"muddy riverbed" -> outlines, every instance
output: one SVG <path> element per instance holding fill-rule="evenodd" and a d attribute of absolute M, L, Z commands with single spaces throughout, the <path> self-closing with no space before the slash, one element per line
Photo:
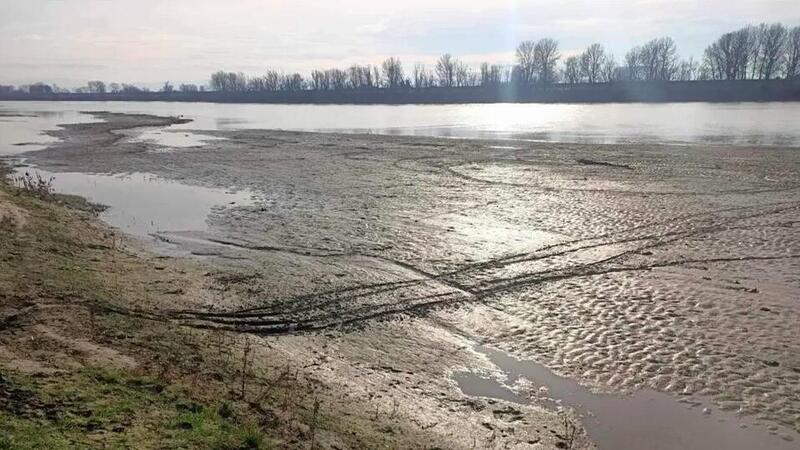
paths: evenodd
<path fill-rule="evenodd" d="M 602 448 L 641 448 L 643 437 L 626 428 L 608 429 L 610 410 L 624 415 L 642 409 L 641 392 L 655 392 L 664 413 L 652 415 L 663 422 L 652 435 L 662 448 L 696 448 L 729 442 L 725 426 L 709 426 L 706 434 L 681 429 L 694 418 L 731 421 L 745 438 L 765 448 L 794 448 L 800 441 L 800 253 L 800 152 L 793 148 L 761 147 L 555 144 L 253 130 L 198 132 L 204 138 L 173 147 L 170 140 L 132 139 L 131 129 L 145 126 L 151 135 L 174 119 L 97 113 L 98 122 L 72 125 L 49 133 L 60 140 L 45 149 L 24 154 L 27 163 L 53 173 L 133 174 L 199 187 L 176 196 L 178 204 L 196 203 L 209 213 L 205 224 L 174 224 L 151 217 L 142 234 L 241 274 L 238 300 L 184 313 L 182 321 L 279 337 L 287 352 L 314 352 L 330 379 L 367 397 L 383 391 L 385 400 L 378 408 L 420 421 L 420 426 L 464 446 L 565 446 L 559 404 L 582 415 L 589 437 Z M 632 399 L 594 411 L 557 399 L 572 389 Z M 507 367 L 487 353 L 474 350 L 477 343 L 516 361 L 536 362 L 550 375 L 531 380 Z M 555 398 L 545 401 L 530 393 L 552 391 Z M 562 378 L 572 383 L 560 389 L 547 384 Z M 124 215 L 125 202 L 105 198 Z M 154 192 L 143 197 L 159 198 L 157 185 L 145 185 Z M 680 408 L 661 405 L 671 397 Z"/>

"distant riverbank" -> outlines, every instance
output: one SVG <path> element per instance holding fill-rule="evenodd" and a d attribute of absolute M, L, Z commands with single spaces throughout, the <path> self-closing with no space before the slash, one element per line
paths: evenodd
<path fill-rule="evenodd" d="M 784 80 L 675 81 L 631 81 L 627 82 L 532 85 L 507 84 L 496 86 L 461 87 L 401 88 L 371 88 L 324 90 L 267 91 L 149 92 L 123 93 L 49 93 L 35 94 L 17 92 L 0 94 L 0 100 L 91 101 L 155 101 L 233 103 L 318 104 L 456 104 L 479 103 L 623 103 L 646 102 L 652 103 L 673 102 L 751 102 L 800 101 L 800 79 Z"/>

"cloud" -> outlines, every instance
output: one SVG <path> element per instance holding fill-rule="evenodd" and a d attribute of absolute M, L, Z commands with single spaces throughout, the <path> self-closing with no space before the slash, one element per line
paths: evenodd
<path fill-rule="evenodd" d="M 549 36 L 558 39 L 565 54 L 576 52 L 593 42 L 602 42 L 614 53 L 621 56 L 629 47 L 660 35 L 673 35 L 682 55 L 699 57 L 707 43 L 722 32 L 750 23 L 780 20 L 792 25 L 800 25 L 800 2 L 783 0 L 626 0 L 563 1 L 409 0 L 398 2 L 363 0 L 316 1 L 308 0 L 240 0 L 225 2 L 206 0 L 114 0 L 72 0 L 66 3 L 43 0 L 5 0 L 0 18 L 0 81 L 22 83 L 59 77 L 79 80 L 93 78 L 122 81 L 144 80 L 155 83 L 166 79 L 202 82 L 214 68 L 255 72 L 272 68 L 304 72 L 316 67 L 344 66 L 353 63 L 378 63 L 387 56 L 399 56 L 410 68 L 415 62 L 432 63 L 441 53 L 450 52 L 473 64 L 483 61 L 506 63 L 513 61 L 513 50 L 520 40 Z"/>

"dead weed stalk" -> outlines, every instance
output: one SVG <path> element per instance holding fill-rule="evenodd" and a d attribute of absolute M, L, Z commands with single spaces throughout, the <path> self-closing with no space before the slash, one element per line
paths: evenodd
<path fill-rule="evenodd" d="M 26 171 L 22 175 L 13 177 L 12 180 L 18 191 L 31 195 L 44 200 L 51 199 L 53 195 L 53 184 L 55 177 L 45 178 L 38 172 L 31 173 Z"/>

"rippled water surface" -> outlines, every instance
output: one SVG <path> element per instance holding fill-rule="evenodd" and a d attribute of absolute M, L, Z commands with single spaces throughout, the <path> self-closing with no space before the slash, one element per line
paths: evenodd
<path fill-rule="evenodd" d="M 194 122 L 172 128 L 179 130 L 270 129 L 355 131 L 391 134 L 457 137 L 509 138 L 560 142 L 603 143 L 715 143 L 744 145 L 751 144 L 800 146 L 800 127 L 795 126 L 800 118 L 800 103 L 745 103 L 723 104 L 695 103 L 638 104 L 512 104 L 424 105 L 282 105 L 145 102 L 0 102 L 0 134 L 10 133 L 6 122 L 19 120 L 2 115 L 10 113 L 49 113 L 48 120 L 68 122 L 80 111 L 94 111 L 131 112 L 190 117 Z M 29 135 L 16 140 L 30 140 Z"/>

